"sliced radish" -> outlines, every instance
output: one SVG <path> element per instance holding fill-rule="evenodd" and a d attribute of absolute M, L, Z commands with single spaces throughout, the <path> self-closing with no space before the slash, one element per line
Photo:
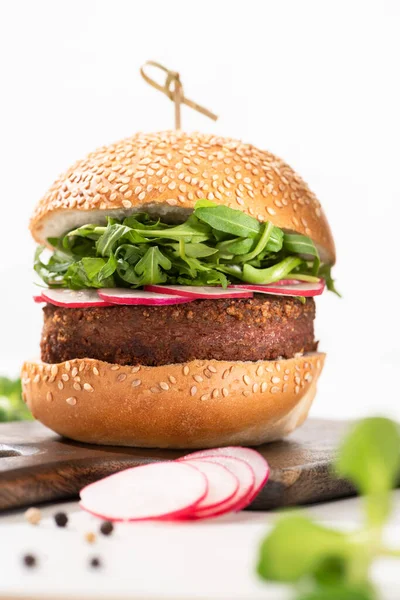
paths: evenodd
<path fill-rule="evenodd" d="M 213 461 L 209 461 L 205 459 L 193 458 L 190 462 L 190 464 L 201 472 L 207 478 L 208 484 L 208 490 L 207 494 L 194 509 L 191 517 L 196 518 L 201 518 L 204 511 L 216 509 L 232 498 L 236 493 L 239 487 L 239 480 L 231 471 L 221 464 Z M 190 461 L 186 461 L 182 464 L 186 464 Z M 181 464 L 184 461 L 177 461 Z"/>
<path fill-rule="evenodd" d="M 170 305 L 188 302 L 192 299 L 178 295 L 155 293 L 149 291 L 125 289 L 123 288 L 110 288 L 108 289 L 101 289 L 98 291 L 99 297 L 108 302 L 113 304 L 130 305 Z"/>
<path fill-rule="evenodd" d="M 81 501 L 80 505 L 85 510 L 104 519 L 115 521 L 134 521 L 154 519 L 174 519 L 183 518 L 192 514 L 195 509 L 208 494 L 208 482 L 204 472 L 191 464 L 172 462 L 154 463 L 124 470 L 84 487 L 80 493 Z"/>
<path fill-rule="evenodd" d="M 202 518 L 215 517 L 233 511 L 238 511 L 244 508 L 249 502 L 252 496 L 255 485 L 255 475 L 253 470 L 250 465 L 241 459 L 227 456 L 221 456 L 207 456 L 207 461 L 216 463 L 228 469 L 239 481 L 239 485 L 234 495 L 224 502 L 212 508 L 201 508 L 200 505 L 196 508 L 195 514 L 197 518 Z M 195 465 L 198 459 L 193 459 L 189 457 L 185 462 L 193 462 Z"/>
<path fill-rule="evenodd" d="M 207 460 L 211 457 L 215 457 L 226 456 L 240 459 L 246 462 L 253 470 L 255 477 L 255 487 L 247 500 L 247 504 L 250 504 L 258 494 L 267 481 L 269 476 L 270 470 L 268 464 L 258 451 L 248 448 L 236 446 L 234 447 L 224 447 L 198 451 L 185 456 L 182 460 L 186 461 L 199 458 Z"/>
<path fill-rule="evenodd" d="M 42 294 L 38 295 L 39 294 L 34 294 L 33 297 L 34 302 L 37 303 L 43 303 L 47 301 L 43 298 Z"/>
<path fill-rule="evenodd" d="M 145 290 L 159 294 L 172 294 L 188 298 L 193 300 L 198 299 L 212 299 L 235 298 L 249 298 L 253 297 L 253 293 L 249 290 L 229 288 L 225 289 L 219 286 L 190 286 L 170 285 L 166 286 L 160 285 L 150 285 L 145 287 Z"/>
<path fill-rule="evenodd" d="M 111 305 L 100 298 L 99 297 L 96 289 L 85 289 L 76 291 L 68 289 L 47 289 L 42 291 L 42 296 L 45 301 L 57 306 L 69 308 L 81 308 L 102 306 L 100 307 L 109 306 Z"/>
<path fill-rule="evenodd" d="M 257 293 L 278 295 L 299 296 L 310 297 L 319 295 L 323 293 L 325 286 L 325 281 L 321 279 L 318 283 L 304 282 L 296 282 L 280 281 L 270 284 L 265 285 L 245 284 L 234 284 L 232 287 L 239 289 L 251 291 Z"/>

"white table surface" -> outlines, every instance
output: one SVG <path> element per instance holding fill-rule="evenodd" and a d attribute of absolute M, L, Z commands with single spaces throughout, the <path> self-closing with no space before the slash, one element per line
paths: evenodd
<path fill-rule="evenodd" d="M 162 523 L 117 524 L 114 533 L 108 537 L 99 535 L 95 544 L 89 545 L 84 539 L 84 533 L 98 530 L 99 520 L 81 511 L 76 502 L 49 506 L 43 509 L 43 520 L 39 526 L 33 526 L 25 522 L 22 510 L 0 516 L 0 599 L 86 599 L 175 600 L 269 600 L 284 600 L 292 597 L 285 588 L 260 582 L 254 572 L 258 544 L 276 517 L 276 513 L 246 512 L 201 522 L 176 524 Z M 359 499 L 348 499 L 302 509 L 326 524 L 346 529 L 357 527 L 361 517 Z M 400 574 L 399 560 L 387 559 L 374 566 L 373 577 L 382 590 L 384 599 L 399 598 Z M 388 541 L 400 545 L 400 491 L 396 491 L 393 516 L 387 531 Z M 65 530 L 55 526 L 52 516 L 58 510 L 67 511 L 69 518 L 68 526 Z M 39 561 L 38 567 L 30 570 L 23 566 L 21 561 L 23 553 L 33 552 Z M 101 569 L 93 570 L 88 567 L 88 560 L 94 556 L 99 556 L 104 564 Z"/>

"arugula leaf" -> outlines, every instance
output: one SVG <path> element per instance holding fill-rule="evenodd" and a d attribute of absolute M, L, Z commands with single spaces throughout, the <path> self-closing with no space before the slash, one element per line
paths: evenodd
<path fill-rule="evenodd" d="M 212 228 L 221 232 L 227 233 L 237 237 L 255 237 L 261 230 L 261 223 L 256 219 L 238 210 L 232 209 L 225 206 L 217 205 L 214 207 L 203 207 L 195 208 L 194 215 L 201 221 L 208 224 Z"/>
<path fill-rule="evenodd" d="M 161 269 L 167 270 L 171 268 L 171 261 L 160 251 L 158 247 L 151 247 L 136 265 L 135 270 L 136 273 L 141 276 L 140 281 L 140 285 L 145 285 L 163 283 L 167 280 L 167 276 Z"/>
<path fill-rule="evenodd" d="M 258 269 L 246 263 L 243 267 L 243 280 L 249 283 L 258 284 L 266 284 L 274 282 L 286 277 L 293 269 L 301 264 L 302 260 L 296 257 L 287 257 L 277 264 L 271 267 L 264 269 Z"/>
<path fill-rule="evenodd" d="M 35 253 L 34 268 L 41 279 L 50 287 L 65 287 L 73 289 L 108 287 L 136 287 L 153 283 L 197 285 L 221 285 L 225 287 L 231 282 L 268 283 L 287 276 L 314 282 L 319 260 L 317 250 L 309 238 L 296 234 L 286 234 L 279 228 L 268 222 L 261 223 L 240 211 L 203 199 L 196 203 L 195 212 L 188 217 L 184 223 L 174 225 L 155 220 L 147 213 L 136 213 L 121 220 L 109 217 L 105 225 L 89 223 L 71 231 L 61 238 L 49 238 L 54 250 L 48 260 L 41 247 Z M 323 264 L 319 269 L 319 275 L 325 275 L 329 289 L 334 289 L 329 266 Z"/>
<path fill-rule="evenodd" d="M 297 254 L 305 258 L 314 258 L 313 267 L 313 275 L 317 275 L 320 264 L 320 259 L 318 251 L 312 240 L 308 237 L 300 234 L 291 234 L 285 233 L 283 241 L 283 245 L 286 251 L 292 254 Z"/>

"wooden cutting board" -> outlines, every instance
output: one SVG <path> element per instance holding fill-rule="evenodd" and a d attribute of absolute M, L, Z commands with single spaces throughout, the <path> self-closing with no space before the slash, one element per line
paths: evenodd
<path fill-rule="evenodd" d="M 29 506 L 48 501 L 58 501 L 76 498 L 80 489 L 85 485 L 121 469 L 155 461 L 170 460 L 183 455 L 184 451 L 97 446 L 74 442 L 60 437 L 37 422 L 0 423 L 0 510 Z M 310 419 L 297 431 L 283 441 L 272 443 L 256 448 L 267 460 L 271 468 L 271 474 L 268 482 L 251 506 L 256 511 L 328 500 L 351 495 L 355 492 L 348 482 L 334 478 L 330 472 L 330 467 L 338 442 L 346 428 L 346 422 Z"/>

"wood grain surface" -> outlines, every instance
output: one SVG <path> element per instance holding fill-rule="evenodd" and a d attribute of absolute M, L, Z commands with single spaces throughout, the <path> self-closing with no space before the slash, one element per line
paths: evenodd
<path fill-rule="evenodd" d="M 74 442 L 60 437 L 36 421 L 0 424 L 0 510 L 29 506 L 48 501 L 59 501 L 78 497 L 79 491 L 84 485 L 124 468 L 161 460 L 171 460 L 183 455 L 184 451 L 97 446 Z M 303 426 L 285 440 L 256 448 L 270 463 L 271 474 L 268 482 L 250 507 L 254 510 L 263 510 L 329 500 L 351 495 L 355 492 L 348 482 L 334 478 L 329 469 L 339 440 L 347 426 L 346 422 L 309 419 Z"/>

